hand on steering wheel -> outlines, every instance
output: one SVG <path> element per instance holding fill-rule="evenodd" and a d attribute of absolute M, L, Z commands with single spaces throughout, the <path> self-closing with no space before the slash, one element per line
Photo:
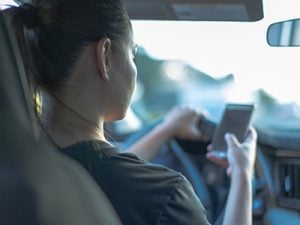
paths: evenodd
<path fill-rule="evenodd" d="M 189 107 L 177 106 L 172 109 L 166 116 L 164 120 L 161 125 L 163 127 L 171 134 L 170 137 L 173 138 L 177 138 L 191 140 L 205 141 L 207 139 L 205 135 L 200 131 L 199 126 L 199 122 L 204 115 Z"/>

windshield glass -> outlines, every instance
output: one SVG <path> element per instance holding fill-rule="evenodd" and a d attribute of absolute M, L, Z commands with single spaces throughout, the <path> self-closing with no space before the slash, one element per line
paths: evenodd
<path fill-rule="evenodd" d="M 132 131 L 163 116 L 175 105 L 182 104 L 194 107 L 206 112 L 211 119 L 217 122 L 220 118 L 227 102 L 246 103 L 254 103 L 256 107 L 253 119 L 255 126 L 271 129 L 300 129 L 300 91 L 298 82 L 299 78 L 299 65 L 298 61 L 300 49 L 284 47 L 279 48 L 267 46 L 266 37 L 266 32 L 269 25 L 275 22 L 300 17 L 300 0 L 264 0 L 264 18 L 257 22 L 207 22 L 175 21 L 132 21 L 134 31 L 135 41 L 139 46 L 136 61 L 138 72 L 137 85 L 133 100 L 127 118 L 122 122 L 118 122 L 116 127 L 119 133 Z M 0 4 L 14 4 L 14 0 L 0 0 Z"/>
<path fill-rule="evenodd" d="M 218 121 L 227 102 L 248 103 L 254 103 L 256 108 L 253 120 L 256 126 L 280 129 L 300 129 L 300 93 L 298 81 L 299 77 L 299 65 L 298 61 L 300 50 L 296 48 L 276 48 L 268 46 L 266 39 L 266 32 L 269 25 L 276 21 L 298 17 L 300 13 L 300 2 L 296 0 L 277 1 L 271 0 L 264 0 L 264 19 L 257 22 L 202 22 L 158 21 L 133 21 L 133 25 L 136 43 L 140 46 L 136 60 L 138 71 L 138 83 L 132 105 L 132 109 L 142 122 L 147 123 L 163 115 L 173 106 L 177 104 L 183 104 L 199 108 L 208 112 L 210 118 Z M 131 124 L 133 124 L 132 116 L 130 112 Z"/>

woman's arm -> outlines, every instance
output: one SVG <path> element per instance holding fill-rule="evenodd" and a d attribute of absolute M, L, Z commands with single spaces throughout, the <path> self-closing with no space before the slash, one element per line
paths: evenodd
<path fill-rule="evenodd" d="M 135 143 L 126 150 L 127 152 L 131 152 L 135 154 L 141 158 L 149 161 L 155 157 L 157 153 L 161 146 L 169 140 L 176 137 L 177 138 L 187 139 L 194 140 L 202 140 L 202 135 L 198 127 L 199 120 L 201 119 L 201 115 L 194 110 L 187 107 L 175 107 L 168 113 L 162 123 L 161 123 L 156 126 L 148 133 L 142 138 Z"/>
<path fill-rule="evenodd" d="M 226 207 L 225 211 L 225 215 L 223 225 L 252 225 L 252 198 L 251 177 L 244 173 L 240 172 L 232 176 L 231 185 Z"/>
<path fill-rule="evenodd" d="M 225 137 L 228 146 L 227 159 L 218 158 L 216 154 L 212 151 L 207 154 L 207 158 L 216 163 L 223 166 L 227 167 L 227 175 L 231 177 L 231 184 L 229 194 L 225 211 L 225 215 L 223 225 L 252 225 L 252 186 L 251 182 L 252 178 L 255 159 L 256 143 L 257 135 L 254 129 L 250 128 L 246 139 L 243 143 L 239 143 L 234 135 L 227 134 Z"/>

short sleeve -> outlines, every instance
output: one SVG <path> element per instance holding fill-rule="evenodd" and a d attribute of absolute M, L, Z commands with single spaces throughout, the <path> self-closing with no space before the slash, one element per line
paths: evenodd
<path fill-rule="evenodd" d="M 203 206 L 198 198 L 195 193 L 190 183 L 183 177 L 182 177 L 174 188 L 170 195 L 161 212 L 158 223 L 160 225 L 210 225 L 206 217 L 206 212 Z"/>

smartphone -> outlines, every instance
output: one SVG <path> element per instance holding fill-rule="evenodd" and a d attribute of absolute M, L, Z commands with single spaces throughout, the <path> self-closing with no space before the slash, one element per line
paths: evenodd
<path fill-rule="evenodd" d="M 227 147 L 227 144 L 225 140 L 225 133 L 231 133 L 235 135 L 239 141 L 239 142 L 243 142 L 251 121 L 252 114 L 254 110 L 254 105 L 250 104 L 227 104 L 224 111 L 222 118 L 220 122 L 217 126 L 214 132 L 212 140 L 212 149 L 219 151 L 226 151 Z"/>

